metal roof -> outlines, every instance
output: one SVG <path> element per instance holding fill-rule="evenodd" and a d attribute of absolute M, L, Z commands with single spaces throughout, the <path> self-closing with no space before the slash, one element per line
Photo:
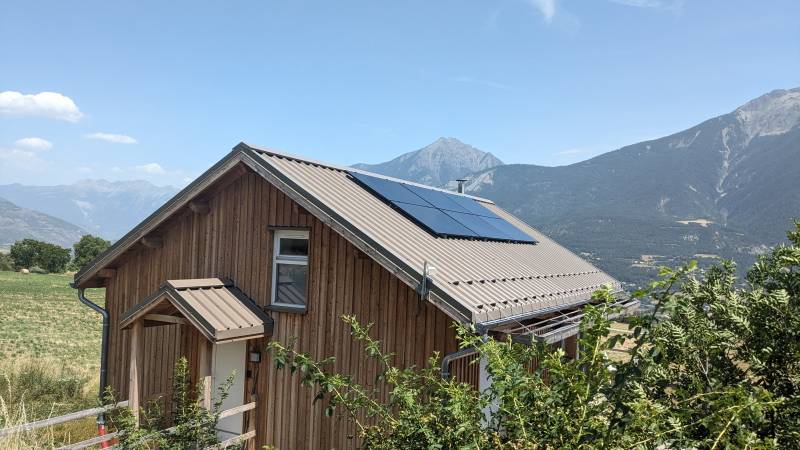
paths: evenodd
<path fill-rule="evenodd" d="M 435 266 L 428 299 L 456 320 L 475 323 L 481 327 L 493 327 L 588 302 L 594 290 L 605 284 L 611 284 L 614 290 L 621 291 L 619 282 L 486 199 L 460 194 L 478 201 L 537 240 L 536 245 L 434 237 L 357 184 L 347 174 L 355 169 L 327 164 L 268 149 L 240 143 L 226 156 L 99 256 L 82 268 L 75 276 L 74 287 L 92 287 L 103 267 L 112 267 L 119 257 L 224 175 L 238 166 L 244 165 L 260 175 L 410 286 L 417 287 L 421 284 L 424 262 Z M 360 171 L 369 175 L 392 179 L 368 172 Z"/>
<path fill-rule="evenodd" d="M 430 276 L 435 286 L 466 309 L 475 323 L 527 316 L 539 310 L 553 310 L 587 302 L 595 290 L 605 284 L 611 284 L 615 290 L 620 290 L 619 282 L 507 212 L 490 201 L 470 196 L 538 241 L 535 245 L 504 242 L 435 237 L 356 183 L 347 173 L 350 169 L 333 166 L 251 146 L 274 171 L 281 174 L 294 189 L 324 205 L 349 228 L 357 230 L 400 262 L 420 273 L 425 262 L 437 268 Z"/>
<path fill-rule="evenodd" d="M 228 281 L 224 281 L 216 278 L 202 279 L 169 280 L 157 291 L 125 312 L 121 318 L 120 327 L 125 328 L 131 325 L 136 319 L 146 318 L 147 314 L 159 311 L 165 307 L 173 307 L 194 325 L 210 342 L 217 342 L 259 337 L 272 332 L 273 320 L 258 307 L 254 301 L 248 298 Z"/>

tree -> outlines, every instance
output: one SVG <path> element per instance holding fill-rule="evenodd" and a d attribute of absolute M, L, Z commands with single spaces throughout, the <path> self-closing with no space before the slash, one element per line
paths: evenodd
<path fill-rule="evenodd" d="M 17 270 L 37 266 L 48 272 L 59 273 L 64 272 L 70 260 L 70 250 L 56 245 L 31 239 L 24 239 L 13 244 L 9 254 Z"/>
<path fill-rule="evenodd" d="M 91 235 L 84 235 L 78 242 L 73 245 L 73 250 L 74 256 L 71 265 L 72 268 L 77 271 L 95 258 L 110 246 L 110 242 L 102 238 Z"/>
<path fill-rule="evenodd" d="M 561 349 L 554 350 L 544 345 L 524 346 L 508 340 L 486 339 L 464 326 L 457 327 L 461 348 L 474 348 L 486 362 L 492 386 L 481 393 L 465 384 L 439 377 L 437 354 L 425 368 L 396 368 L 391 358 L 370 335 L 370 325 L 362 326 L 355 317 L 345 316 L 353 336 L 382 369 L 379 383 L 369 388 L 357 384 L 350 376 L 328 371 L 332 358 L 319 361 L 294 349 L 293 344 L 269 343 L 276 365 L 300 373 L 302 383 L 318 390 L 315 400 L 325 402 L 327 415 L 340 414 L 356 424 L 363 449 L 435 448 L 439 449 L 648 448 L 795 448 L 800 440 L 800 221 L 789 235 L 791 244 L 778 246 L 749 269 L 746 285 L 737 284 L 734 264 L 727 262 L 699 274 L 694 261 L 676 270 L 662 268 L 659 279 L 631 295 L 652 301 L 653 309 L 628 321 L 633 333 L 628 337 L 611 333 L 612 295 L 606 288 L 595 293 L 596 306 L 587 306 L 580 327 L 580 350 L 578 360 L 568 359 Z M 626 340 L 631 347 L 629 361 L 613 364 L 605 354 Z M 487 420 L 482 411 L 489 406 L 493 412 Z M 390 393 L 388 399 L 380 395 L 385 386 Z M 535 370 L 526 368 L 538 360 Z"/>
<path fill-rule="evenodd" d="M 33 239 L 23 239 L 14 243 L 10 248 L 9 255 L 13 262 L 15 270 L 19 270 L 23 268 L 29 268 L 37 264 L 35 261 L 39 252 L 41 242 Z"/>
<path fill-rule="evenodd" d="M 71 253 L 69 249 L 58 246 L 54 244 L 46 243 L 41 243 L 40 252 L 35 262 L 39 266 L 48 272 L 53 273 L 63 273 L 66 269 L 70 261 Z"/>

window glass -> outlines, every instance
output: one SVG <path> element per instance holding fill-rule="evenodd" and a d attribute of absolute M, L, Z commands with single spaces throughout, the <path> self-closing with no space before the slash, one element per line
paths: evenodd
<path fill-rule="evenodd" d="M 286 264 L 276 263 L 276 283 L 274 301 L 273 303 L 286 305 L 299 306 L 305 306 L 307 297 L 308 265 Z"/>
<path fill-rule="evenodd" d="M 278 253 L 282 256 L 308 256 L 308 239 L 302 238 L 279 238 L 279 244 L 280 248 Z"/>

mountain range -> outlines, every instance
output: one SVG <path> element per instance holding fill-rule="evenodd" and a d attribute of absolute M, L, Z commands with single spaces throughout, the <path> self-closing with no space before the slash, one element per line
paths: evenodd
<path fill-rule="evenodd" d="M 20 207 L 0 197 L 0 249 L 7 250 L 15 241 L 28 238 L 54 243 L 65 247 L 69 247 L 88 231 L 65 221 L 37 211 Z"/>
<path fill-rule="evenodd" d="M 490 199 L 624 281 L 637 282 L 650 278 L 658 265 L 672 265 L 695 258 L 702 264 L 729 257 L 744 267 L 753 262 L 756 256 L 783 240 L 793 218 L 800 216 L 800 88 L 770 92 L 730 112 L 669 136 L 627 146 L 575 164 L 553 167 L 522 164 L 499 165 L 467 174 L 455 174 L 428 184 L 442 184 L 459 177 L 469 178 L 465 191 Z M 426 167 L 426 161 L 434 158 L 417 158 L 417 152 L 411 152 L 382 165 L 371 165 L 370 169 L 384 174 L 425 182 L 414 174 L 435 171 L 435 167 Z M 414 172 L 405 174 L 387 169 L 393 161 L 401 161 Z M 477 150 L 464 159 L 476 161 L 488 153 Z"/>
<path fill-rule="evenodd" d="M 170 186 L 156 186 L 146 181 L 138 180 L 130 181 L 82 180 L 70 185 L 42 186 L 31 186 L 18 184 L 0 185 L 0 196 L 23 208 L 33 209 L 78 226 L 88 232 L 113 241 L 122 236 L 178 192 L 178 188 Z M 0 235 L 0 240 L 8 240 L 4 235 Z"/>
<path fill-rule="evenodd" d="M 454 179 L 467 178 L 466 191 L 490 199 L 625 282 L 636 283 L 651 279 L 658 265 L 675 265 L 694 258 L 704 265 L 729 257 L 743 266 L 751 264 L 757 256 L 783 240 L 793 218 L 800 216 L 800 88 L 770 92 L 732 111 L 666 137 L 637 143 L 568 166 L 550 167 L 525 164 L 504 164 L 496 156 L 452 138 L 441 138 L 427 146 L 380 164 L 359 164 L 353 167 L 436 186 L 455 188 Z M 100 180 L 84 180 L 68 186 L 25 186 L 17 184 L 0 186 L 0 195 L 9 201 L 0 202 L 0 246 L 22 236 L 34 236 L 67 246 L 85 231 L 113 240 L 124 234 L 178 191 L 173 186 L 158 187 L 144 181 L 111 182 Z"/>

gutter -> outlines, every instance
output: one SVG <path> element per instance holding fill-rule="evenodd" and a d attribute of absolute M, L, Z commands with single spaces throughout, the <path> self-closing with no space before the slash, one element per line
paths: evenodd
<path fill-rule="evenodd" d="M 107 366 L 108 348 L 109 326 L 109 315 L 107 310 L 102 308 L 85 297 L 85 288 L 77 288 L 76 284 L 72 282 L 71 287 L 77 289 L 78 298 L 82 303 L 101 315 L 103 322 L 102 330 L 101 353 L 99 393 L 98 395 L 101 405 L 103 402 L 103 398 L 107 385 Z M 100 435 L 105 434 L 105 417 L 102 412 L 96 417 Z"/>

